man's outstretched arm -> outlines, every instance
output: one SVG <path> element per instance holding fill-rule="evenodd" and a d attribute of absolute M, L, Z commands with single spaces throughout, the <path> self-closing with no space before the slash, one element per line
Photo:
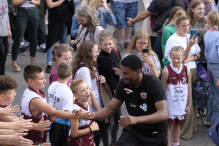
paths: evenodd
<path fill-rule="evenodd" d="M 168 118 L 168 111 L 167 104 L 166 100 L 162 100 L 160 101 L 159 101 L 155 103 L 155 107 L 157 111 L 154 113 L 150 115 L 144 116 L 131 116 L 129 115 L 125 116 L 121 116 L 121 119 L 119 120 L 120 126 L 124 128 L 128 126 L 129 125 L 134 125 L 139 123 L 144 124 L 148 124 L 157 123 L 162 121 L 166 121 Z"/>
<path fill-rule="evenodd" d="M 151 14 L 154 14 L 146 9 L 145 11 L 141 12 L 138 16 L 133 19 L 129 18 L 128 19 L 127 17 L 128 21 L 127 23 L 131 26 L 135 25 L 132 23 L 136 23 L 145 19 L 149 16 L 153 15 Z"/>
<path fill-rule="evenodd" d="M 113 98 L 107 106 L 100 110 L 95 113 L 95 115 L 94 119 L 98 119 L 96 120 L 101 119 L 99 120 L 107 118 L 113 115 L 119 108 L 122 104 L 124 102 L 121 100 L 119 100 L 115 98 Z"/>

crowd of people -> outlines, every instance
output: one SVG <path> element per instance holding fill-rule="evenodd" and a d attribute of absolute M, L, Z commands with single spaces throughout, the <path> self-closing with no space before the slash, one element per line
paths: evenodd
<path fill-rule="evenodd" d="M 198 115 L 197 106 L 193 103 L 192 84 L 197 80 L 197 60 L 209 74 L 210 95 L 206 108 L 206 117 L 205 126 L 211 126 L 219 119 L 219 15 L 217 5 L 218 1 L 208 0 L 143 0 L 146 9 L 138 15 L 138 0 L 110 0 L 111 10 L 107 4 L 107 0 L 0 0 L 0 7 L 0 67 L 0 145 L 69 146 L 99 146 L 102 139 L 103 146 L 142 146 L 146 145 L 155 146 L 180 146 L 179 139 L 191 139 L 196 129 L 196 122 Z M 21 107 L 11 105 L 16 95 L 15 90 L 19 84 L 14 79 L 5 73 L 6 58 L 10 55 L 8 38 L 13 39 L 12 50 L 12 65 L 15 72 L 22 72 L 16 61 L 19 54 L 26 55 L 25 50 L 30 49 L 30 64 L 24 68 L 23 77 L 27 84 L 21 100 Z M 49 73 L 48 104 L 46 96 L 42 90 L 46 83 L 44 69 L 36 64 L 35 59 L 37 44 L 43 53 L 47 53 L 47 62 L 45 72 Z M 46 36 L 45 19 L 46 6 L 48 6 L 48 33 Z M 128 116 L 123 116 L 121 106 L 125 100 Z M 136 30 L 135 23 L 144 20 L 142 29 Z M 107 25 L 114 25 L 115 31 L 110 33 L 107 29 Z M 68 34 L 72 35 L 70 44 L 66 44 Z M 118 128 L 123 128 L 122 135 L 118 137 Z M 20 111 L 20 116 L 16 117 L 13 113 Z M 123 29 L 125 36 L 124 44 L 122 42 Z M 48 131 L 50 143 L 46 143 Z M 126 48 L 125 55 L 119 54 Z M 73 62 L 73 51 L 76 53 Z M 173 137 L 171 143 L 171 128 Z M 54 61 L 55 66 L 51 68 Z"/>

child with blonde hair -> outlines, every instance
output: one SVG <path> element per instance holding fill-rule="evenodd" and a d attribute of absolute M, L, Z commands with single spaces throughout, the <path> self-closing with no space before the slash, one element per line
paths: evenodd
<path fill-rule="evenodd" d="M 184 124 L 185 120 L 185 114 L 188 114 L 190 111 L 192 100 L 191 79 L 190 69 L 186 66 L 182 64 L 183 60 L 185 59 L 185 55 L 184 48 L 183 48 L 179 46 L 176 46 L 171 49 L 170 53 L 170 57 L 172 62 L 169 66 L 168 64 L 163 71 L 162 76 L 162 82 L 164 86 L 166 93 L 167 102 L 169 115 L 168 120 L 168 146 L 170 146 L 171 130 L 172 124 L 173 126 L 173 146 L 179 146 L 180 130 L 180 125 Z"/>
<path fill-rule="evenodd" d="M 101 51 L 97 59 L 97 61 L 99 72 L 102 75 L 106 78 L 106 82 L 107 82 L 111 90 L 112 95 L 114 95 L 117 85 L 119 82 L 119 78 L 120 70 L 119 68 L 121 57 L 120 53 L 116 50 L 115 51 L 114 40 L 112 34 L 108 31 L 102 31 L 99 36 L 99 46 L 101 47 Z M 111 127 L 111 133 L 110 131 L 111 137 L 111 144 L 112 146 L 116 145 L 117 139 L 117 135 L 119 128 L 119 124 L 118 122 L 122 113 L 122 111 L 120 107 L 113 116 L 113 123 Z M 105 140 L 104 145 L 109 145 L 109 141 Z M 110 126 L 105 126 L 104 131 L 108 130 L 108 127 Z M 109 137 L 108 134 L 108 132 L 104 132 L 107 133 L 107 137 Z M 110 124 L 109 122 L 108 125 Z"/>
<path fill-rule="evenodd" d="M 88 120 L 86 121 L 82 119 L 72 119 L 71 122 L 71 127 L 69 131 L 69 133 L 68 146 L 95 146 L 94 141 L 94 131 L 98 131 L 99 129 L 99 125 L 91 120 Z M 73 81 L 72 82 L 70 86 L 70 88 L 74 94 L 74 95 L 76 98 L 75 104 L 73 106 L 71 110 L 71 112 L 74 112 L 76 110 L 80 110 L 89 112 L 90 111 L 88 102 L 90 97 L 90 90 L 84 80 L 80 78 Z"/>
<path fill-rule="evenodd" d="M 123 58 L 124 58 L 129 55 L 135 55 L 139 57 L 142 61 L 143 63 L 142 68 L 142 72 L 146 74 L 151 74 L 157 77 L 159 77 L 159 76 L 161 72 L 160 68 L 161 69 L 159 60 L 157 54 L 152 50 L 151 46 L 150 37 L 146 30 L 140 29 L 142 30 L 138 30 L 134 35 L 127 49 Z M 142 49 L 145 49 L 143 48 L 148 48 L 149 50 L 149 55 L 142 53 Z"/>
<path fill-rule="evenodd" d="M 213 11 L 210 11 L 207 17 L 208 24 L 210 25 L 211 29 L 205 34 L 204 39 L 205 47 L 205 51 L 204 53 L 206 58 L 207 64 L 207 69 L 209 76 L 209 80 L 208 80 L 210 88 L 210 95 L 207 106 L 207 119 L 206 124 L 209 125 L 214 124 L 218 118 L 219 116 L 219 105 L 218 107 L 219 101 L 219 87 L 215 86 L 217 85 L 217 81 L 219 78 L 219 34 L 218 30 L 219 26 L 219 15 L 217 12 Z"/>

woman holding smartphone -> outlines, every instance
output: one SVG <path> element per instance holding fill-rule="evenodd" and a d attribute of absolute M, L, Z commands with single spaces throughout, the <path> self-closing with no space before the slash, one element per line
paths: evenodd
<path fill-rule="evenodd" d="M 165 49 L 165 56 L 171 64 L 171 61 L 172 63 L 170 56 L 170 51 L 173 47 L 178 46 L 183 47 L 185 51 L 185 53 L 186 59 L 183 61 L 186 66 L 190 69 L 192 84 L 197 78 L 197 68 L 194 55 L 200 56 L 200 51 L 201 51 L 199 46 L 197 43 L 197 39 L 198 38 L 194 39 L 194 35 L 192 38 L 189 33 L 188 35 L 187 32 L 189 31 L 190 25 L 190 20 L 188 16 L 185 16 L 181 17 L 176 20 L 176 24 L 177 32 L 172 35 L 167 41 Z M 184 125 L 181 125 L 180 136 L 180 138 L 185 139 L 190 139 L 192 136 L 195 131 L 196 133 L 196 126 L 197 112 L 197 108 L 196 106 L 192 104 L 191 107 L 190 113 L 186 115 L 185 116 L 185 121 Z"/>
<path fill-rule="evenodd" d="M 207 64 L 204 53 L 205 49 L 204 40 L 203 38 L 205 34 L 209 29 L 207 22 L 206 16 L 205 18 L 204 16 L 205 8 L 204 3 L 200 0 L 193 0 L 190 4 L 188 9 L 188 13 L 187 14 L 190 18 L 191 29 L 195 29 L 197 33 L 198 40 L 198 44 L 201 49 L 200 56 L 200 62 L 207 71 Z"/>
<path fill-rule="evenodd" d="M 133 54 L 137 56 L 141 59 L 143 63 L 142 70 L 145 74 L 151 74 L 157 77 L 159 77 L 160 73 L 161 73 L 161 69 L 159 60 L 156 53 L 151 49 L 151 46 L 150 37 L 146 30 L 140 29 L 142 30 L 138 30 L 134 35 L 131 42 L 130 43 L 123 58 L 124 58 L 129 55 L 133 55 Z"/>

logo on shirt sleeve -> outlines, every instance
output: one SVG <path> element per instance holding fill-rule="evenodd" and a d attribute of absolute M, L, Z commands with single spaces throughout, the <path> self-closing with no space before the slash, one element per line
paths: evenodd
<path fill-rule="evenodd" d="M 142 99 L 146 99 L 147 97 L 147 93 L 145 92 L 141 92 L 140 95 Z"/>

